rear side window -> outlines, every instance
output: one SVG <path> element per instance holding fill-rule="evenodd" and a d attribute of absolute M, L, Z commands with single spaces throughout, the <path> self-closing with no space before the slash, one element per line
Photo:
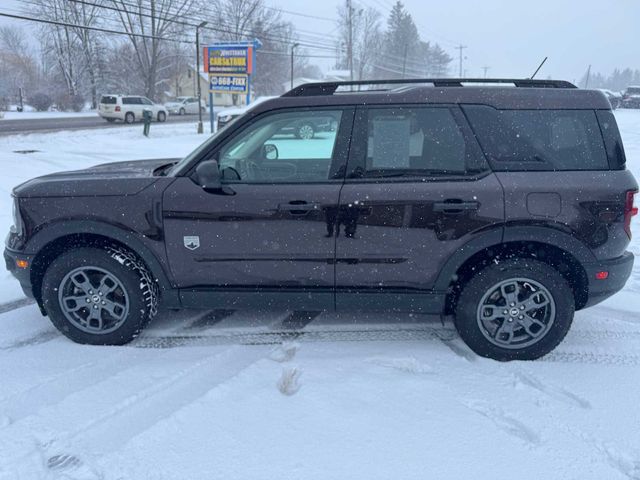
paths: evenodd
<path fill-rule="evenodd" d="M 607 155 L 609 159 L 609 164 L 612 169 L 625 169 L 626 159 L 621 137 L 619 131 L 615 118 L 612 112 L 607 110 L 597 110 L 597 115 L 601 131 L 604 139 Z"/>
<path fill-rule="evenodd" d="M 420 177 L 438 175 L 464 175 L 483 171 L 485 165 L 480 153 L 469 145 L 450 108 L 416 107 L 399 107 L 395 108 L 372 108 L 364 110 L 361 118 L 362 126 L 367 126 L 364 141 L 366 145 L 363 177 L 380 177 L 413 176 Z"/>
<path fill-rule="evenodd" d="M 486 106 L 465 106 L 464 110 L 494 170 L 501 171 L 520 171 L 607 170 L 609 165 L 603 139 L 595 112 L 590 110 L 500 110 Z"/>
<path fill-rule="evenodd" d="M 117 104 L 117 97 L 113 96 L 102 96 L 100 103 L 105 104 Z"/>
<path fill-rule="evenodd" d="M 142 103 L 140 98 L 138 97 L 124 97 L 122 101 L 123 104 L 128 105 L 138 105 Z"/>

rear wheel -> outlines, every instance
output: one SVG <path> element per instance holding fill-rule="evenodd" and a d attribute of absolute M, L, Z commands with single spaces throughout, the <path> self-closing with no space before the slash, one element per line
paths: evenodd
<path fill-rule="evenodd" d="M 458 300 L 455 317 L 455 325 L 461 337 L 473 351 L 482 356 L 499 360 L 532 360 L 542 357 L 554 349 L 566 335 L 572 323 L 575 308 L 572 290 L 560 273 L 547 264 L 532 259 L 519 259 L 492 264 L 478 272 L 464 287 Z"/>
<path fill-rule="evenodd" d="M 166 119 L 166 113 L 162 111 L 160 111 L 159 113 L 158 111 L 157 118 L 158 122 L 164 122 Z"/>
<path fill-rule="evenodd" d="M 125 123 L 130 124 L 134 122 L 135 121 L 135 117 L 133 113 L 131 112 L 127 112 L 125 116 L 124 121 Z"/>
<path fill-rule="evenodd" d="M 44 307 L 54 325 L 67 337 L 78 343 L 98 345 L 119 345 L 127 343 L 132 340 L 155 314 L 157 310 L 157 288 L 146 268 L 135 256 L 124 250 L 110 247 L 104 248 L 86 247 L 64 253 L 54 260 L 45 273 L 42 286 Z"/>
<path fill-rule="evenodd" d="M 180 108 L 179 113 L 180 116 L 185 115 L 185 113 L 186 113 L 184 108 Z"/>

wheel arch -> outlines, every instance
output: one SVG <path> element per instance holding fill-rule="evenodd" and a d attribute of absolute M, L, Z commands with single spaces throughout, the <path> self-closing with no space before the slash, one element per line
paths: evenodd
<path fill-rule="evenodd" d="M 172 304 L 178 302 L 178 296 L 175 292 L 164 266 L 154 253 L 137 238 L 135 233 L 97 222 L 85 222 L 67 222 L 53 225 L 41 231 L 31 239 L 27 247 L 30 251 L 37 252 L 31 263 L 30 278 L 34 296 L 40 306 L 42 302 L 42 280 L 49 265 L 61 254 L 74 248 L 92 246 L 104 247 L 108 245 L 123 248 L 135 254 L 147 268 L 157 283 L 163 301 Z"/>
<path fill-rule="evenodd" d="M 519 226 L 490 231 L 466 244 L 452 255 L 442 268 L 435 283 L 434 289 L 447 292 L 446 313 L 453 313 L 462 285 L 477 271 L 485 267 L 488 263 L 514 257 L 525 258 L 534 258 L 550 265 L 561 273 L 573 290 L 576 310 L 584 307 L 588 298 L 588 277 L 582 264 L 595 261 L 593 253 L 580 241 L 561 231 L 555 229 L 535 226 Z"/>

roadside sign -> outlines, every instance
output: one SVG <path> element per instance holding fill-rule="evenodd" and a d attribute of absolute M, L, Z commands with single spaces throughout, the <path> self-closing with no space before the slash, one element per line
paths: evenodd
<path fill-rule="evenodd" d="M 204 64 L 205 72 L 212 74 L 251 74 L 253 69 L 253 45 L 244 45 L 240 44 L 236 45 L 231 44 L 229 45 L 214 45 L 205 47 L 204 52 L 205 59 Z"/>
<path fill-rule="evenodd" d="M 209 74 L 210 91 L 216 93 L 248 93 L 248 75 Z"/>

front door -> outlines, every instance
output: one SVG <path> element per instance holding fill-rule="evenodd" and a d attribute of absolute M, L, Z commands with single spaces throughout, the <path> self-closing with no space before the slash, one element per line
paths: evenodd
<path fill-rule="evenodd" d="M 346 181 L 341 194 L 339 221 L 336 230 L 336 303 L 339 308 L 383 307 L 399 310 L 439 310 L 444 295 L 432 292 L 438 273 L 449 257 L 476 235 L 495 227 L 500 233 L 504 215 L 502 188 L 494 175 L 490 171 L 458 107 L 419 106 L 364 108 L 358 110 Z M 395 297 L 377 295 L 382 292 L 395 293 Z"/>
<path fill-rule="evenodd" d="M 180 177 L 165 191 L 163 203 L 167 250 L 171 269 L 179 288 L 238 289 L 274 288 L 279 289 L 324 291 L 333 303 L 335 242 L 328 229 L 337 210 L 339 194 L 342 187 L 353 115 L 352 109 L 333 109 L 317 111 L 289 110 L 265 113 L 244 126 L 204 159 L 218 159 L 224 187 L 222 191 L 206 192 L 189 177 Z M 292 127 L 305 121 L 328 126 L 315 132 L 312 139 L 299 139 Z"/>

